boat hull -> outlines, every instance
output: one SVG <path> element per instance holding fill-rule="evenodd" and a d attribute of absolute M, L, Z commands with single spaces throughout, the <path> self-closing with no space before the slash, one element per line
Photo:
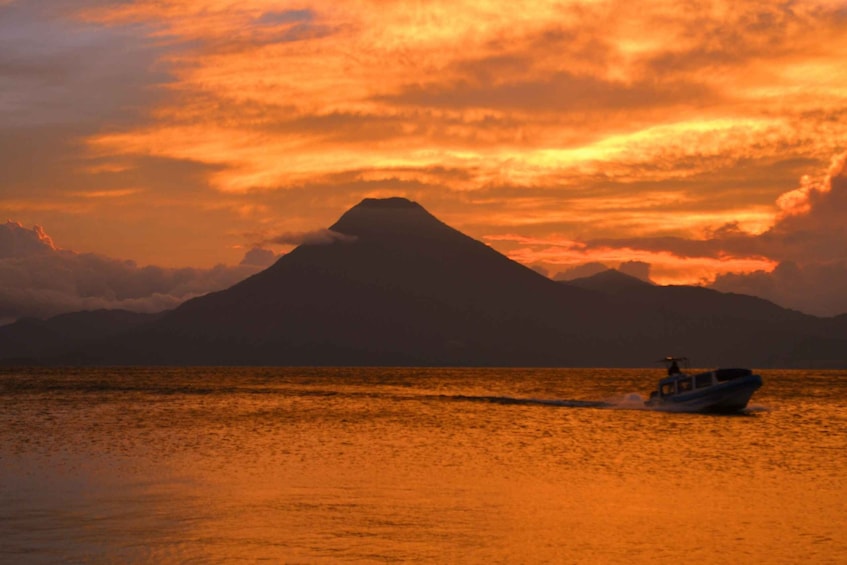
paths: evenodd
<path fill-rule="evenodd" d="M 762 386 L 762 377 L 756 374 L 750 374 L 703 388 L 664 397 L 653 397 L 647 404 L 663 410 L 687 412 L 729 413 L 735 413 L 745 409 L 754 392 Z"/>

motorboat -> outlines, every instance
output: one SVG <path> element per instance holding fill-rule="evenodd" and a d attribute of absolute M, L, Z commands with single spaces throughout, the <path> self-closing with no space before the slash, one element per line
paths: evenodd
<path fill-rule="evenodd" d="M 761 387 L 763 383 L 761 376 L 746 368 L 719 368 L 711 371 L 694 374 L 685 373 L 679 368 L 688 366 L 688 358 L 678 357 L 667 357 L 660 361 L 668 364 L 668 376 L 660 380 L 657 388 L 646 402 L 648 406 L 671 411 L 727 413 L 735 413 L 745 409 L 753 393 Z"/>

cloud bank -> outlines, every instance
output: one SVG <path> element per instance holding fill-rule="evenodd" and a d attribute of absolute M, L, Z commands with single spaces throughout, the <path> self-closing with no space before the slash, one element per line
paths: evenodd
<path fill-rule="evenodd" d="M 667 236 L 661 237 L 607 238 L 571 244 L 570 250 L 577 256 L 589 256 L 595 252 L 609 255 L 614 250 L 626 250 L 627 254 L 644 256 L 646 261 L 630 263 L 638 270 L 650 272 L 663 258 L 667 263 L 661 267 L 666 270 L 679 269 L 687 265 L 709 264 L 718 273 L 710 278 L 705 270 L 701 283 L 721 291 L 748 294 L 768 299 L 782 306 L 821 316 L 830 316 L 847 313 L 847 165 L 847 151 L 832 158 L 829 168 L 817 178 L 805 175 L 800 181 L 800 186 L 779 196 L 775 203 L 778 210 L 773 225 L 757 235 L 744 230 L 743 222 L 733 221 L 707 231 L 704 237 L 698 239 Z M 556 278 L 568 279 L 595 273 L 606 264 L 594 261 L 589 261 L 561 272 Z M 763 268 L 733 269 L 732 264 L 748 266 L 758 263 L 767 266 Z"/>
<path fill-rule="evenodd" d="M 7 323 L 26 316 L 43 318 L 66 312 L 96 309 L 124 309 L 141 312 L 156 312 L 172 308 L 189 298 L 228 287 L 266 267 L 277 258 L 271 251 L 255 249 L 248 251 L 240 266 L 221 265 L 208 269 L 181 268 L 171 269 L 152 266 L 141 267 L 131 261 L 124 261 L 88 253 L 78 253 L 58 248 L 40 225 L 28 230 L 18 223 L 10 221 L 0 226 L 0 323 Z"/>
<path fill-rule="evenodd" d="M 778 266 L 771 271 L 758 270 L 750 273 L 730 273 L 719 275 L 712 285 L 715 289 L 761 296 L 782 305 L 810 313 L 824 316 L 847 313 L 847 165 L 847 151 L 834 158 L 830 167 L 822 179 L 803 178 L 800 187 L 781 196 L 778 201 L 781 211 L 781 217 L 772 228 L 761 235 L 749 237 L 738 236 L 715 240 L 716 244 L 726 243 L 726 247 L 739 250 L 751 249 L 777 260 Z"/>

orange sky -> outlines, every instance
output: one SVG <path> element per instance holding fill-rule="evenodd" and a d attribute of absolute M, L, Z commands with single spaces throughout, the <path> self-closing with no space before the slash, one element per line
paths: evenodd
<path fill-rule="evenodd" d="M 792 224 L 786 218 L 810 213 L 816 195 L 830 192 L 834 164 L 847 148 L 847 10 L 843 1 L 773 2 L 592 2 L 376 1 L 291 2 L 250 0 L 0 1 L 0 212 L 25 226 L 42 225 L 59 247 L 169 267 L 236 264 L 251 246 L 280 234 L 324 228 L 363 197 L 401 195 L 417 200 L 440 219 L 520 261 L 553 275 L 587 263 L 644 262 L 655 282 L 703 283 L 727 273 L 771 273 L 780 263 L 802 261 L 766 244 Z M 821 260 L 828 264 L 846 259 L 839 247 Z M 736 245 L 722 247 L 729 233 Z"/>

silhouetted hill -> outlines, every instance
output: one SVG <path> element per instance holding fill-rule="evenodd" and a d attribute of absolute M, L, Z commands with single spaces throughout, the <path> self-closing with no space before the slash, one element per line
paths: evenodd
<path fill-rule="evenodd" d="M 263 271 L 226 290 L 196 298 L 154 320 L 118 334 L 104 335 L 97 343 L 79 347 L 74 356 L 58 358 L 79 363 L 120 364 L 369 365 L 643 366 L 668 353 L 690 356 L 698 365 L 751 366 L 847 366 L 847 321 L 821 319 L 786 310 L 764 300 L 695 287 L 659 287 L 613 271 L 569 283 L 554 282 L 437 220 L 418 204 L 398 197 L 384 200 L 366 199 L 348 211 L 332 227 L 325 244 L 301 245 Z"/>
<path fill-rule="evenodd" d="M 732 293 L 725 293 L 702 287 L 678 285 L 654 285 L 611 269 L 592 276 L 559 283 L 603 293 L 621 304 L 637 304 L 649 309 L 662 320 L 662 328 L 656 335 L 664 335 L 667 351 L 685 354 L 699 362 L 709 360 L 706 364 L 732 364 L 735 359 L 742 364 L 777 367 L 834 367 L 847 366 L 847 315 L 843 322 L 837 318 L 823 319 L 784 308 L 762 298 Z"/>
<path fill-rule="evenodd" d="M 726 293 L 698 286 L 674 285 L 663 286 L 651 284 L 613 269 L 610 269 L 592 276 L 559 283 L 566 285 L 597 291 L 612 296 L 624 303 L 637 303 L 657 310 L 664 315 L 670 314 L 701 319 L 705 317 L 724 317 L 737 319 L 772 320 L 800 323 L 817 323 L 818 318 L 795 311 L 783 308 L 767 300 L 751 296 L 732 293 Z"/>
<path fill-rule="evenodd" d="M 161 314 L 144 314 L 121 310 L 98 310 L 71 313 L 54 316 L 46 320 L 24 318 L 5 326 L 0 327 L 0 361 L 22 363 L 69 354 L 87 343 L 100 341 L 149 323 L 159 318 Z"/>
<path fill-rule="evenodd" d="M 560 283 L 568 285 L 611 294 L 615 294 L 635 289 L 640 289 L 653 286 L 652 283 L 647 282 L 632 276 L 623 273 L 615 269 L 609 269 L 594 275 L 566 281 L 559 281 Z"/>

